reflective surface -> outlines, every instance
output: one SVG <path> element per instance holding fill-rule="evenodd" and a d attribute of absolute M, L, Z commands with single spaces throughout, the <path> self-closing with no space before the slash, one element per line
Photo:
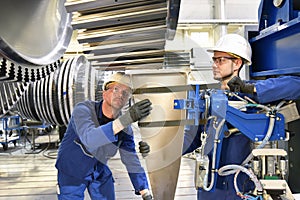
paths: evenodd
<path fill-rule="evenodd" d="M 173 0 L 169 1 L 163 0 L 121 0 L 115 1 L 109 0 L 79 1 L 67 0 L 65 5 L 68 12 L 73 13 L 73 18 L 72 25 L 74 30 L 78 30 L 78 35 L 77 39 L 79 43 L 83 45 L 83 51 L 86 55 L 92 66 L 100 70 L 148 69 L 161 69 L 164 61 L 166 39 L 173 39 L 177 24 L 180 0 Z"/>
<path fill-rule="evenodd" d="M 37 65 L 47 65 L 52 63 L 59 59 L 64 53 L 70 41 L 72 33 L 71 20 L 71 14 L 67 14 L 64 4 L 65 0 L 38 1 L 34 0 L 2 0 L 0 4 L 0 27 L 1 25 L 0 34 L 0 54 L 20 64 Z"/>
<path fill-rule="evenodd" d="M 134 94 L 134 98 L 136 102 L 147 98 L 152 102 L 152 110 L 150 115 L 140 122 L 149 122 L 149 126 L 140 127 L 142 139 L 147 142 L 150 146 L 151 151 L 145 159 L 154 199 L 172 200 L 174 199 L 181 159 L 183 139 L 183 134 L 184 124 L 181 124 L 181 120 L 186 118 L 185 110 L 173 110 L 174 99 L 183 99 L 187 98 L 187 91 L 176 91 L 164 92 L 157 90 L 157 92 L 147 93 L 147 88 L 155 88 L 173 86 L 179 86 L 186 85 L 187 77 L 184 72 L 167 70 L 157 70 L 156 72 L 152 71 L 145 71 L 132 75 L 134 89 L 141 88 L 145 89 L 143 94 Z M 163 123 L 163 126 L 158 127 L 152 126 L 151 122 L 164 122 L 172 121 L 174 120 L 178 120 L 179 124 L 172 126 L 167 126 Z"/>
<path fill-rule="evenodd" d="M 92 94 L 94 90 L 94 84 L 91 80 L 91 68 L 89 63 L 83 55 L 79 55 L 63 62 L 56 70 L 46 77 L 32 83 L 29 83 L 28 89 L 17 104 L 18 111 L 22 117 L 29 119 L 46 122 L 50 124 L 63 125 L 67 125 L 72 111 L 75 105 L 79 102 L 89 99 L 93 99 Z"/>

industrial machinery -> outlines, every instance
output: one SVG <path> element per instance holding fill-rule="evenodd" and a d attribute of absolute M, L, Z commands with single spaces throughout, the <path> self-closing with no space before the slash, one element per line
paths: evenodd
<path fill-rule="evenodd" d="M 184 124 L 182 120 L 186 118 L 186 114 L 185 110 L 173 110 L 173 100 L 177 98 L 185 99 L 187 96 L 186 88 L 187 80 L 187 74 L 185 70 L 173 70 L 163 69 L 161 70 L 152 70 L 134 71 L 128 72 L 132 78 L 133 87 L 136 88 L 133 95 L 135 101 L 147 98 L 152 102 L 152 110 L 151 114 L 141 121 L 139 123 L 139 131 L 142 137 L 142 140 L 146 142 L 151 146 L 151 150 L 145 159 L 148 174 L 154 199 L 173 200 L 175 196 L 177 182 L 178 180 L 181 159 L 183 139 Z"/>
<path fill-rule="evenodd" d="M 25 2 L 18 0 L 5 0 L 1 2 L 0 11 L 1 15 L 0 22 L 2 28 L 0 30 L 0 117 L 5 116 L 5 114 L 13 108 L 28 88 L 28 82 L 34 82 L 43 79 L 60 66 L 60 60 L 68 46 L 72 35 L 71 18 L 71 14 L 67 13 L 64 4 L 66 0 L 42 1 L 38 1 L 30 0 Z"/>
<path fill-rule="evenodd" d="M 130 69 L 154 69 L 161 68 L 164 62 L 165 48 L 166 40 L 172 40 L 175 35 L 179 13 L 180 4 L 180 0 L 120 0 L 116 1 L 106 0 L 84 1 L 67 0 L 65 4 L 67 11 L 73 15 L 72 24 L 73 29 L 77 31 L 77 40 L 82 46 L 82 50 L 86 57 L 91 62 L 91 66 L 103 71 L 112 70 L 116 71 Z"/>
<path fill-rule="evenodd" d="M 293 137 L 293 142 L 289 141 L 291 133 L 300 131 L 299 120 L 292 125 L 286 123 L 285 116 L 281 114 L 282 110 L 282 106 L 287 104 L 287 102 L 281 102 L 276 105 L 262 105 L 255 103 L 249 98 L 245 99 L 234 93 L 218 90 L 208 90 L 200 91 L 197 86 L 195 92 L 189 95 L 193 98 L 182 100 L 178 99 L 174 101 L 174 109 L 188 109 L 189 113 L 188 117 L 193 120 L 195 125 L 202 125 L 204 130 L 201 134 L 201 140 L 202 144 L 196 157 L 195 185 L 197 189 L 209 191 L 213 191 L 217 180 L 219 176 L 224 176 L 235 174 L 234 186 L 238 195 L 243 199 L 294 199 L 292 192 L 295 193 L 299 192 L 299 181 L 295 181 L 300 173 L 295 169 L 300 160 L 294 156 L 292 151 L 296 148 L 297 137 Z M 259 9 L 259 29 L 256 31 L 250 31 L 246 33 L 252 47 L 253 52 L 252 59 L 252 65 L 250 68 L 250 79 L 265 79 L 269 77 L 276 77 L 284 75 L 299 75 L 300 71 L 300 66 L 297 58 L 300 56 L 299 42 L 300 8 L 299 1 L 286 0 L 282 1 L 262 0 Z M 253 149 L 251 153 L 240 165 L 228 165 L 220 168 L 219 164 L 223 139 L 237 132 L 243 134 L 251 140 L 253 144 Z M 250 194 L 245 194 L 241 193 L 237 185 L 237 177 L 239 173 L 246 173 L 254 183 L 256 189 Z M 296 107 L 294 107 L 294 115 L 295 119 L 299 119 L 299 115 Z M 227 127 L 227 123 L 231 124 L 234 128 Z M 208 155 L 209 152 L 213 154 L 209 160 Z M 234 97 L 236 101 L 230 101 Z"/>
<path fill-rule="evenodd" d="M 88 78 L 91 73 L 90 67 L 105 71 L 139 69 L 142 65 L 144 69 L 161 69 L 165 58 L 165 39 L 172 39 L 175 34 L 179 10 L 180 0 L 167 0 L 71 1 L 42 1 L 38 4 L 32 0 L 28 2 L 5 0 L 7 6 L 1 6 L 2 16 L 17 16 L 8 18 L 2 17 L 1 25 L 6 28 L 0 31 L 0 117 L 10 110 L 18 101 L 17 108 L 23 117 L 46 121 L 52 124 L 67 125 L 73 107 L 76 102 L 91 96 L 83 87 L 90 84 Z M 289 185 L 293 192 L 300 192 L 300 185 L 298 181 L 299 171 L 289 163 L 293 162 L 297 165 L 299 156 L 280 147 L 279 143 L 288 143 L 289 147 L 298 148 L 289 138 L 289 133 L 284 129 L 300 131 L 299 123 L 291 127 L 285 124 L 286 118 L 281 113 L 281 104 L 269 106 L 249 103 L 237 96 L 238 101 L 228 100 L 235 94 L 217 90 L 200 90 L 198 85 L 190 94 L 188 99 L 175 100 L 175 109 L 189 109 L 187 120 L 184 120 L 186 112 L 173 110 L 171 99 L 186 98 L 186 82 L 186 72 L 174 73 L 169 71 L 164 74 L 158 70 L 154 73 L 146 70 L 139 74 L 131 73 L 136 90 L 134 95 L 135 99 L 149 97 L 156 105 L 154 114 L 141 123 L 141 134 L 151 146 L 152 151 L 146 160 L 153 193 L 155 199 L 173 199 L 175 191 L 180 163 L 183 127 L 185 123 L 196 125 L 205 125 L 207 131 L 202 134 L 203 145 L 196 161 L 196 187 L 212 191 L 219 176 L 235 173 L 248 173 L 255 183 L 257 190 L 250 194 L 239 194 L 243 197 L 264 198 L 273 194 L 292 199 Z M 300 2 L 293 0 L 262 0 L 259 10 L 259 29 L 247 33 L 253 52 L 253 64 L 250 69 L 251 79 L 262 79 L 276 76 L 292 74 L 296 75 L 300 74 L 300 67 L 297 59 L 300 55 L 299 34 L 300 16 Z M 253 152 L 240 166 L 235 165 L 222 168 L 211 173 L 208 169 L 209 161 L 217 170 L 223 138 L 237 131 L 246 135 L 255 145 Z M 87 61 L 83 55 L 60 63 L 59 59 L 70 41 L 72 28 L 77 31 L 77 39 L 83 48 L 82 52 L 87 56 Z M 30 22 L 36 22 L 36 15 L 42 15 L 42 19 L 54 19 L 52 26 L 41 20 L 37 26 Z M 214 160 L 208 160 L 205 154 L 214 148 Z M 226 126 L 225 120 L 237 128 L 232 130 Z M 51 7 L 62 12 L 44 12 Z M 20 26 L 24 32 L 23 38 L 19 34 Z M 16 26 L 9 26 L 16 21 L 20 23 Z M 199 120 L 200 113 L 204 113 L 201 119 Z M 33 37 L 30 33 L 39 33 Z M 168 191 L 160 189 L 168 187 Z M 24 17 L 20 21 L 19 16 Z M 73 18 L 71 23 L 71 13 Z M 88 88 L 93 88 L 91 84 Z"/>
<path fill-rule="evenodd" d="M 235 174 L 235 178 L 234 183 L 237 194 L 243 199 L 277 199 L 277 197 L 284 199 L 294 199 L 290 189 L 286 181 L 288 169 L 287 152 L 281 148 L 279 143 L 288 141 L 290 137 L 288 132 L 285 129 L 285 117 L 281 114 L 282 106 L 287 102 L 283 101 L 277 105 L 271 106 L 262 105 L 253 103 L 249 98 L 243 98 L 234 93 L 221 90 L 207 90 L 199 91 L 199 87 L 196 87 L 195 93 L 190 93 L 188 100 L 178 99 L 174 101 L 174 109 L 188 109 L 188 118 L 196 124 L 203 126 L 203 131 L 200 137 L 202 144 L 196 156 L 195 179 L 195 188 L 213 192 L 219 176 L 226 176 L 231 174 Z M 243 162 L 239 164 L 231 164 L 220 167 L 220 161 L 223 139 L 237 133 L 243 134 L 251 140 L 253 144 L 253 150 Z M 243 194 L 238 187 L 237 180 L 238 173 L 246 173 L 254 183 L 256 189 L 250 194 Z M 212 156 L 209 159 L 208 155 Z"/>
<path fill-rule="evenodd" d="M 253 53 L 252 58 L 252 65 L 250 69 L 250 77 L 253 79 L 259 79 L 271 77 L 275 77 L 285 75 L 300 75 L 300 65 L 298 59 L 300 55 L 300 47 L 299 43 L 300 35 L 300 2 L 295 0 L 282 0 L 278 1 L 264 0 L 260 3 L 258 15 L 259 19 L 259 30 L 256 32 L 249 32 L 248 35 L 250 44 L 251 44 Z M 299 152 L 299 145 L 300 137 L 298 133 L 300 130 L 300 125 L 299 120 L 287 124 L 286 129 L 294 133 L 292 139 L 288 141 L 289 173 L 288 181 L 293 193 L 300 193 L 299 170 L 300 160 L 297 152 Z M 299 100 L 296 102 L 299 111 Z"/>
<path fill-rule="evenodd" d="M 1 12 L 2 16 L 0 23 L 5 29 L 0 29 L 0 117 L 5 115 L 8 111 L 17 106 L 22 116 L 30 119 L 46 121 L 51 124 L 66 125 L 74 105 L 81 100 L 94 99 L 94 85 L 85 87 L 97 77 L 90 71 L 96 69 L 103 71 L 114 70 L 123 70 L 129 68 L 162 68 L 165 52 L 164 48 L 166 39 L 170 40 L 174 38 L 176 30 L 180 4 L 180 0 L 139 0 L 103 1 L 105 0 L 91 1 L 56 0 L 49 2 L 31 0 L 25 3 L 19 0 L 10 1 L 6 0 L 1 3 Z M 66 51 L 72 36 L 80 43 L 78 52 L 71 52 L 77 55 L 81 55 L 68 60 L 65 55 L 71 53 Z M 61 58 L 65 52 L 64 59 Z"/>
<path fill-rule="evenodd" d="M 61 125 L 67 125 L 74 107 L 79 102 L 88 99 L 94 99 L 94 81 L 92 75 L 93 71 L 89 63 L 83 55 L 79 55 L 64 61 L 61 66 L 52 72 L 45 78 L 28 84 L 28 88 L 17 103 L 16 106 L 19 113 L 23 118 L 46 122 L 50 124 Z"/>
<path fill-rule="evenodd" d="M 7 150 L 9 142 L 10 143 L 14 143 L 12 144 L 16 145 L 16 141 L 20 139 L 20 133 L 22 128 L 20 124 L 21 124 L 21 119 L 19 116 L 15 115 L 16 116 L 11 116 L 0 118 L 0 133 L 1 131 L 0 138 L 0 142 L 2 145 L 4 150 Z"/>

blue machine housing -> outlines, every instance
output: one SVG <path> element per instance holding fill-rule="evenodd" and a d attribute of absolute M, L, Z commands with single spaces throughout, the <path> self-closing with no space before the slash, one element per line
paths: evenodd
<path fill-rule="evenodd" d="M 270 117 L 265 113 L 253 113 L 253 109 L 251 112 L 243 111 L 233 107 L 228 104 L 228 97 L 225 95 L 223 90 L 214 90 L 211 96 L 211 115 L 217 116 L 219 118 L 224 118 L 228 124 L 229 123 L 235 127 L 243 134 L 249 138 L 252 142 L 262 141 L 265 137 L 268 130 Z M 269 140 L 272 141 L 277 141 L 286 139 L 285 126 L 284 116 L 278 112 L 273 114 L 276 119 L 274 128 L 271 136 Z"/>
<path fill-rule="evenodd" d="M 299 14 L 300 8 L 300 1 L 285 0 L 280 8 L 273 6 L 273 0 L 262 0 L 259 9 L 259 30 L 255 37 L 248 37 L 252 48 L 252 65 L 250 68 L 250 77 L 262 77 L 276 75 L 296 74 L 300 74 L 300 62 L 297 60 L 300 56 L 300 47 L 299 43 L 300 39 L 300 18 Z"/>
<path fill-rule="evenodd" d="M 269 122 L 269 118 L 267 115 L 263 114 L 247 114 L 240 111 L 228 105 L 226 118 L 229 123 L 236 127 L 245 135 L 251 140 L 255 142 L 256 141 L 261 141 L 265 138 L 267 130 L 268 130 Z M 276 113 L 276 121 L 274 129 L 271 136 L 269 140 L 272 141 L 282 140 L 286 138 L 285 130 L 284 117 L 281 113 Z"/>
<path fill-rule="evenodd" d="M 207 112 L 209 117 L 214 117 L 212 121 L 207 120 L 206 123 L 201 125 L 206 127 L 207 132 L 209 135 L 204 152 L 205 155 L 209 154 L 214 147 L 216 151 L 215 164 L 214 168 L 219 169 L 223 140 L 227 133 L 229 124 L 238 129 L 239 132 L 247 137 L 254 142 L 259 142 L 265 140 L 269 127 L 270 117 L 275 118 L 275 121 L 271 136 L 269 137 L 268 141 L 282 141 L 287 139 L 284 116 L 278 112 L 272 111 L 265 113 L 260 112 L 260 108 L 242 109 L 238 109 L 229 105 L 229 101 L 225 91 L 223 90 L 211 90 L 199 91 L 199 85 L 195 91 L 189 91 L 188 99 L 174 99 L 174 109 L 186 109 L 188 114 L 188 119 L 196 120 L 194 125 L 199 125 L 199 121 L 208 116 L 202 115 Z M 213 186 L 211 191 L 214 191 L 218 177 L 217 171 L 215 171 Z M 216 147 L 214 141 L 218 141 Z M 226 123 L 221 124 L 225 119 Z"/>
<path fill-rule="evenodd" d="M 260 4 L 258 14 L 258 18 L 260 19 L 259 24 L 259 31 L 263 30 L 274 25 L 278 23 L 285 23 L 294 19 L 298 17 L 298 13 L 300 8 L 300 3 L 294 0 L 287 0 L 283 1 L 283 5 L 279 7 L 275 7 L 273 3 L 273 0 L 262 0 Z"/>
<path fill-rule="evenodd" d="M 252 56 L 252 66 L 250 66 L 250 76 L 253 80 L 257 78 L 262 79 L 272 76 L 289 75 L 300 75 L 300 64 L 299 60 L 300 54 L 300 0 L 283 0 L 281 5 L 279 7 L 275 7 L 272 0 L 261 0 L 258 14 L 259 22 L 259 29 L 255 32 L 248 32 L 248 38 L 252 48 L 253 53 Z M 292 151 L 288 151 L 289 163 L 289 173 L 288 182 L 291 189 L 294 193 L 300 193 L 299 170 L 300 161 L 299 156 L 300 147 L 299 146 L 300 139 L 299 134 L 291 134 L 291 138 L 288 143 L 289 148 L 294 150 Z M 287 124 L 286 129 L 292 133 L 299 133 L 300 127 L 299 120 Z M 300 100 L 296 101 L 298 109 L 300 108 Z"/>
<path fill-rule="evenodd" d="M 229 123 L 235 127 L 238 128 L 241 133 L 248 137 L 251 141 L 255 142 L 262 141 L 265 137 L 268 130 L 270 117 L 265 113 L 253 113 L 253 110 L 250 112 L 240 110 L 228 105 L 228 97 L 225 95 L 223 90 L 217 90 L 205 91 L 199 94 L 199 87 L 197 87 L 196 91 L 189 91 L 189 99 L 174 99 L 174 109 L 186 109 L 188 113 L 188 119 L 195 119 L 195 125 L 199 125 L 199 121 L 201 117 L 200 113 L 208 112 L 210 116 L 215 116 L 221 119 L 225 119 Z M 276 120 L 272 134 L 269 140 L 271 141 L 286 140 L 285 123 L 284 116 L 279 113 L 271 113 Z M 206 111 L 205 104 L 206 106 L 204 95 L 209 93 L 210 97 L 210 104 L 209 111 Z"/>

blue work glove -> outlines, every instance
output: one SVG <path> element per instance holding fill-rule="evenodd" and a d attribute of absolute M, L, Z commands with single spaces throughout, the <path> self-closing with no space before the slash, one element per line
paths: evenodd
<path fill-rule="evenodd" d="M 147 142 L 141 141 L 139 143 L 139 152 L 143 155 L 141 156 L 146 157 L 150 151 L 150 147 Z"/>
<path fill-rule="evenodd" d="M 145 99 L 141 101 L 136 103 L 127 110 L 124 115 L 120 116 L 119 119 L 120 123 L 125 127 L 129 126 L 132 123 L 140 120 L 145 117 L 149 115 L 151 110 L 152 110 L 151 106 L 152 104 L 149 99 Z"/>
<path fill-rule="evenodd" d="M 246 83 L 239 78 L 240 77 L 234 76 L 227 84 L 229 87 L 231 92 L 239 92 L 243 93 L 252 94 L 254 93 L 254 84 L 252 84 Z"/>

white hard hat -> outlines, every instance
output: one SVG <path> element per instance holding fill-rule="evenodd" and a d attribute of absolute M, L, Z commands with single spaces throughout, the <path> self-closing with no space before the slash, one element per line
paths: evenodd
<path fill-rule="evenodd" d="M 127 86 L 131 89 L 132 89 L 132 85 L 129 75 L 123 74 L 125 73 L 118 72 L 116 73 L 115 73 L 109 76 L 104 82 L 102 86 L 102 90 L 106 90 L 106 86 L 110 83 L 116 82 Z"/>
<path fill-rule="evenodd" d="M 227 34 L 223 36 L 219 39 L 219 40 L 214 48 L 206 50 L 209 52 L 212 52 L 217 51 L 229 53 L 236 55 L 242 58 L 247 61 L 247 64 L 251 65 L 252 62 L 251 61 L 252 52 L 251 47 L 248 41 L 243 37 L 237 34 Z"/>

